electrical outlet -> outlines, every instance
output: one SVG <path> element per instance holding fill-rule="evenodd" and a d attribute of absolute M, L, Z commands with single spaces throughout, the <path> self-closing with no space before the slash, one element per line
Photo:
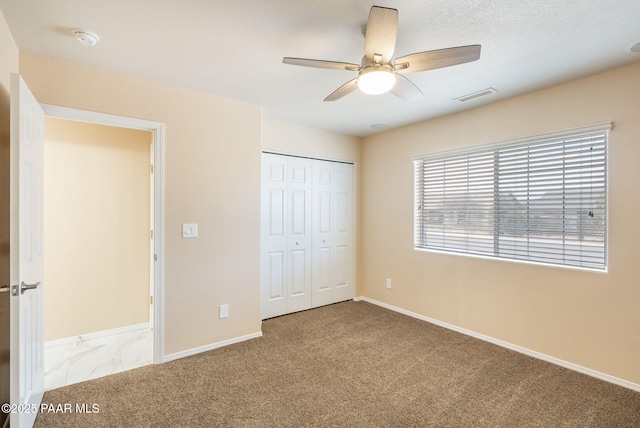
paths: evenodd
<path fill-rule="evenodd" d="M 227 318 L 229 315 L 229 308 L 228 304 L 224 304 L 219 306 L 219 317 L 220 319 Z"/>
<path fill-rule="evenodd" d="M 386 288 L 390 289 L 392 286 L 392 282 L 390 278 L 387 278 L 386 281 Z"/>

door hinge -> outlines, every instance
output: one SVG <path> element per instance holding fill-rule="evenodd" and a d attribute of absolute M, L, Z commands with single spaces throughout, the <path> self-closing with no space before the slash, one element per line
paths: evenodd
<path fill-rule="evenodd" d="M 153 296 L 150 296 L 150 305 L 153 305 L 154 301 Z"/>
<path fill-rule="evenodd" d="M 154 261 L 158 262 L 157 261 L 158 259 L 157 254 L 154 254 Z"/>
<path fill-rule="evenodd" d="M 154 173 L 154 166 L 152 163 L 150 166 L 150 173 Z"/>
<path fill-rule="evenodd" d="M 152 229 L 150 232 L 150 239 L 154 239 L 154 232 Z"/>

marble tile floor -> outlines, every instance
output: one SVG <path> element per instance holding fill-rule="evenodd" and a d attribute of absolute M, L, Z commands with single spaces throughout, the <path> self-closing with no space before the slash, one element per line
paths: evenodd
<path fill-rule="evenodd" d="M 153 363 L 153 330 L 147 327 L 121 331 L 106 335 L 87 335 L 88 337 L 79 336 L 71 340 L 46 342 L 44 348 L 45 391 L 64 386 L 121 372 Z"/>

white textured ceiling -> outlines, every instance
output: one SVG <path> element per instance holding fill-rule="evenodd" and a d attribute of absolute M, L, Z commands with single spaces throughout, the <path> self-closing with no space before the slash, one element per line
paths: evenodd
<path fill-rule="evenodd" d="M 0 5 L 19 49 L 111 70 L 147 79 L 260 105 L 266 116 L 357 136 L 364 136 L 379 132 L 371 125 L 384 124 L 391 128 L 492 102 L 640 60 L 640 54 L 629 51 L 629 47 L 640 41 L 640 0 L 428 0 L 342 0 L 0 0 Z M 395 56 L 462 45 L 482 44 L 481 60 L 457 66 L 407 75 L 425 94 L 418 101 L 406 102 L 390 94 L 370 96 L 357 91 L 336 102 L 321 101 L 335 89 L 355 76 L 355 72 L 318 69 L 281 64 L 284 56 L 300 57 L 359 63 L 364 51 L 364 30 L 371 5 L 396 8 L 399 12 L 399 27 Z M 72 29 L 83 28 L 96 32 L 102 38 L 96 47 L 83 46 L 72 37 Z M 461 103 L 454 98 L 494 87 L 498 93 Z"/>

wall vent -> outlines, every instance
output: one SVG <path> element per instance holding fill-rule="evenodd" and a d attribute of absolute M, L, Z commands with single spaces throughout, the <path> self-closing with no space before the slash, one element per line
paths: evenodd
<path fill-rule="evenodd" d="M 495 93 L 499 92 L 493 88 L 488 88 L 474 93 L 468 94 L 454 99 L 461 102 L 465 102 L 484 96 Z"/>

